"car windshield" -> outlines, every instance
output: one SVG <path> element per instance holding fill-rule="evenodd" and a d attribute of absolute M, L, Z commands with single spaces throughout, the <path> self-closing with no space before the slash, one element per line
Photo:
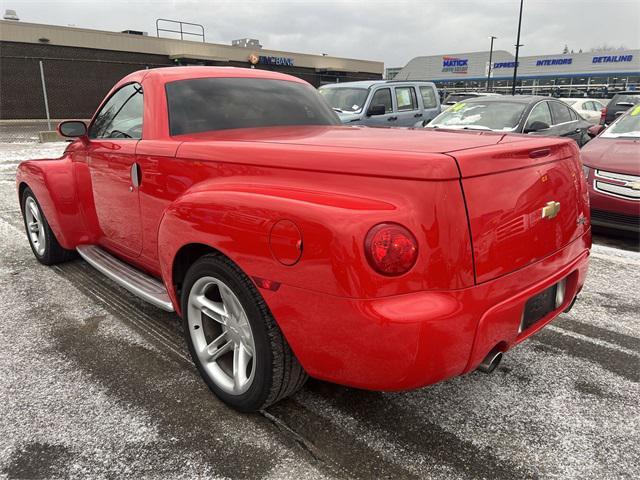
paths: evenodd
<path fill-rule="evenodd" d="M 305 83 L 280 80 L 245 78 L 200 78 L 176 81 L 166 84 L 166 91 L 171 135 L 178 135 L 228 129 L 302 125 L 336 125 L 340 123 L 336 115 L 321 99 L 314 88 Z"/>
<path fill-rule="evenodd" d="M 451 94 L 446 98 L 445 102 L 446 104 L 450 104 L 452 105 L 462 100 L 474 97 L 473 95 L 463 94 Z"/>
<path fill-rule="evenodd" d="M 502 131 L 511 131 L 516 128 L 527 104 L 514 102 L 499 102 L 493 101 L 489 102 L 477 101 L 471 102 L 461 102 L 457 103 L 433 119 L 427 126 L 434 128 L 453 128 L 482 129 Z"/>
<path fill-rule="evenodd" d="M 599 136 L 602 138 L 640 138 L 640 106 L 636 106 L 632 111 L 617 120 Z"/>
<path fill-rule="evenodd" d="M 331 107 L 340 112 L 357 112 L 362 109 L 367 98 L 369 90 L 364 88 L 344 87 L 332 87 L 330 88 L 320 88 L 319 91 L 322 96 L 328 103 Z"/>

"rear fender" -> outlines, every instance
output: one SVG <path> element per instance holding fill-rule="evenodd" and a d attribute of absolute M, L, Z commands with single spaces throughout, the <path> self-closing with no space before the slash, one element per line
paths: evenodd
<path fill-rule="evenodd" d="M 65 153 L 60 159 L 31 160 L 23 162 L 18 166 L 16 179 L 19 195 L 26 185 L 33 191 L 50 227 L 61 246 L 67 249 L 73 249 L 79 244 L 89 240 L 81 213 L 76 188 L 73 171 L 73 165 L 69 155 Z M 21 197 L 19 201 L 22 209 Z"/>
<path fill-rule="evenodd" d="M 185 194 L 167 209 L 160 224 L 158 238 L 158 253 L 164 282 L 169 286 L 174 304 L 179 305 L 172 276 L 176 254 L 183 246 L 191 244 L 204 244 L 216 249 L 232 260 L 250 277 L 258 277 L 298 287 L 321 291 L 336 295 L 358 296 L 364 293 L 357 287 L 362 284 L 364 255 L 359 242 L 352 240 L 379 220 L 382 212 L 394 212 L 394 207 L 384 202 L 348 196 L 330 195 L 317 192 L 251 185 L 216 185 L 214 189 L 201 189 Z M 290 238 L 289 256 L 285 258 L 272 248 L 274 244 L 270 239 L 276 224 L 290 226 L 294 236 L 299 232 L 300 261 L 296 261 L 294 249 L 297 238 Z"/>

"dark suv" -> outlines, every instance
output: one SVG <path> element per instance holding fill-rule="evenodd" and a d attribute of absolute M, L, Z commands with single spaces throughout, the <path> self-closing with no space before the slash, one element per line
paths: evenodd
<path fill-rule="evenodd" d="M 604 124 L 608 125 L 613 122 L 616 118 L 635 105 L 640 104 L 640 91 L 626 91 L 622 92 L 619 92 L 614 95 L 608 104 L 604 111 Z"/>

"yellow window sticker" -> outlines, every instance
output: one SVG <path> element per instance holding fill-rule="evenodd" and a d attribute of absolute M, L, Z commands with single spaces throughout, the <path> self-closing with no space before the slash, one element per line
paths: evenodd
<path fill-rule="evenodd" d="M 457 112 L 463 109 L 466 105 L 465 103 L 461 102 L 456 104 L 451 107 L 451 111 L 456 112 Z"/>
<path fill-rule="evenodd" d="M 631 111 L 630 115 L 632 116 L 635 116 L 640 115 L 640 105 L 638 105 Z"/>

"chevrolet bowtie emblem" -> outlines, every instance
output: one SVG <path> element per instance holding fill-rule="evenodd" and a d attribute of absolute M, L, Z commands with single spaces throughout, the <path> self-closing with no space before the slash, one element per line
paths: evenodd
<path fill-rule="evenodd" d="M 551 219 L 557 216 L 557 215 L 560 210 L 560 202 L 554 201 L 549 201 L 542 209 L 542 219 L 547 218 Z"/>
<path fill-rule="evenodd" d="M 630 188 L 634 190 L 640 190 L 640 182 L 627 182 L 625 186 Z"/>

